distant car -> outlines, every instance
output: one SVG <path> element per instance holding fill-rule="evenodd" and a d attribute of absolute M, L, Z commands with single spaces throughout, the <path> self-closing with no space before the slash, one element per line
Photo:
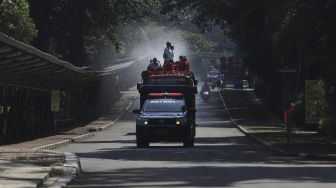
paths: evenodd
<path fill-rule="evenodd" d="M 213 90 L 216 87 L 220 88 L 222 84 L 221 75 L 221 73 L 216 69 L 211 69 L 207 74 L 207 79 L 208 83 Z"/>

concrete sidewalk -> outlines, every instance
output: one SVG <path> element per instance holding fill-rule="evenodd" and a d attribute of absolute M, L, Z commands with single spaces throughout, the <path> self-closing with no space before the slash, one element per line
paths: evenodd
<path fill-rule="evenodd" d="M 63 187 L 74 177 L 80 173 L 80 161 L 74 154 L 68 153 L 63 153 L 51 150 L 55 149 L 70 143 L 83 140 L 93 136 L 99 131 L 104 131 L 113 125 L 130 107 L 132 103 L 137 97 L 137 92 L 136 88 L 132 88 L 127 91 L 123 92 L 119 101 L 115 104 L 113 106 L 109 114 L 105 115 L 90 123 L 82 127 L 78 127 L 71 130 L 57 133 L 51 136 L 36 139 L 20 143 L 3 146 L 0 147 L 0 183 L 1 187 L 52 187 Z"/>
<path fill-rule="evenodd" d="M 47 179 L 49 172 L 51 169 L 51 167 L 47 167 L 26 163 L 14 162 L 10 161 L 6 161 L 0 160 L 0 165 L 4 170 L 4 171 L 0 173 L 0 181 L 1 187 L 13 188 L 22 187 L 22 188 L 27 187 L 35 187 L 39 186 L 43 184 L 45 179 Z"/>
<path fill-rule="evenodd" d="M 105 115 L 90 123 L 81 127 L 78 127 L 68 131 L 63 132 L 59 132 L 54 135 L 42 138 L 35 139 L 33 140 L 10 145 L 6 145 L 6 147 L 19 148 L 45 149 L 52 150 L 70 143 L 82 140 L 94 136 L 95 132 L 103 131 L 103 130 L 107 129 L 113 125 L 123 114 L 127 110 L 128 110 L 131 104 L 135 99 L 137 95 L 137 91 L 136 88 L 132 88 L 127 91 L 122 92 L 122 96 L 118 102 L 114 104 L 109 114 Z"/>
<path fill-rule="evenodd" d="M 53 185 L 59 185 L 56 187 L 61 187 L 63 186 L 80 173 L 80 163 L 78 158 L 74 154 L 54 151 L 39 150 L 27 149 L 20 149 L 0 147 L 1 154 L 0 157 L 0 185 L 3 187 L 15 188 L 22 187 L 41 187 L 49 183 Z M 51 178 L 53 181 L 51 182 Z"/>
<path fill-rule="evenodd" d="M 285 126 L 281 119 L 274 117 L 268 110 L 264 108 L 260 99 L 258 99 L 252 89 L 243 90 L 245 91 L 229 89 L 221 92 L 222 99 L 225 105 L 231 119 L 238 128 L 244 133 L 256 141 L 263 144 L 276 151 L 288 155 L 295 156 L 308 157 L 316 159 L 329 160 L 336 160 L 336 144 L 320 134 L 316 131 L 306 131 L 301 128 L 294 128 L 290 135 L 290 145 L 287 144 L 287 135 Z"/>

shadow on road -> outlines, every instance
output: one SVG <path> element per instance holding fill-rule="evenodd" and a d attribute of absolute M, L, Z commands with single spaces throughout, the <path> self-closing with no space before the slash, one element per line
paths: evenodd
<path fill-rule="evenodd" d="M 236 183 L 244 181 L 244 185 L 248 187 L 253 186 L 254 182 L 258 181 L 258 183 L 276 183 L 281 181 L 281 183 L 300 182 L 311 182 L 336 183 L 334 168 L 322 167 L 268 167 L 256 166 L 218 167 L 205 166 L 205 167 L 151 168 L 136 168 L 124 169 L 113 171 L 98 172 L 92 173 L 87 173 L 83 175 L 86 180 L 85 183 L 75 180 L 76 185 L 69 187 L 153 187 L 180 187 L 184 186 L 193 187 L 217 187 L 232 186 Z M 326 170 L 330 172 L 316 179 L 315 173 Z M 279 181 L 274 181 L 276 179 Z"/>
<path fill-rule="evenodd" d="M 283 183 L 281 187 L 298 183 L 303 183 L 303 187 L 321 187 L 313 183 L 325 183 L 321 185 L 336 183 L 336 168 L 331 162 L 319 161 L 309 161 L 277 154 L 260 145 L 255 144 L 234 128 L 216 95 L 207 103 L 197 100 L 200 106 L 196 121 L 202 131 L 196 137 L 194 148 L 184 148 L 181 143 L 175 144 L 151 144 L 151 147 L 142 149 L 135 147 L 135 136 L 126 134 L 132 130 L 121 131 L 123 126 L 129 127 L 134 126 L 134 116 L 130 115 L 122 118 L 122 123 L 117 130 L 122 132 L 122 136 L 111 138 L 111 134 L 92 141 L 84 141 L 78 144 L 84 143 L 83 147 L 92 147 L 90 152 L 85 150 L 75 152 L 78 156 L 86 161 L 91 168 L 99 166 L 99 170 L 89 168 L 80 178 L 75 180 L 70 187 L 186 187 L 259 187 L 280 187 L 277 183 Z"/>
<path fill-rule="evenodd" d="M 102 141 L 87 141 L 81 142 L 87 144 L 98 144 L 102 143 L 104 144 L 108 143 L 115 144 L 127 144 L 120 148 L 103 148 L 99 149 L 94 152 L 76 153 L 80 158 L 91 158 L 115 160 L 140 161 L 187 162 L 218 162 L 241 163 L 288 163 L 290 159 L 284 156 L 278 156 L 265 148 L 257 145 L 251 145 L 244 136 L 235 136 L 233 137 L 208 137 L 196 138 L 196 146 L 192 148 L 184 148 L 181 146 L 152 146 L 148 148 L 140 149 L 135 147 L 135 140 L 124 140 Z"/>

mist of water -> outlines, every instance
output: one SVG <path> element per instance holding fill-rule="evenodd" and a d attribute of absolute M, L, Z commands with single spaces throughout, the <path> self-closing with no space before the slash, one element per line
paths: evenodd
<path fill-rule="evenodd" d="M 166 42 L 169 40 L 174 47 L 174 60 L 177 60 L 180 55 L 185 55 L 189 54 L 189 51 L 186 44 L 184 39 L 181 36 L 177 30 L 172 29 L 172 30 L 162 27 L 157 27 L 153 29 L 153 32 L 150 32 L 147 36 L 147 38 L 140 43 L 136 45 L 131 54 L 131 56 L 137 57 L 142 56 L 147 56 L 151 59 L 155 57 L 160 61 L 163 62 L 163 55 L 164 49 L 166 46 Z"/>
<path fill-rule="evenodd" d="M 130 87 L 134 86 L 137 82 L 141 81 L 141 72 L 146 69 L 149 62 L 149 59 L 153 59 L 155 56 L 163 65 L 163 53 L 166 46 L 166 42 L 169 40 L 174 47 L 174 60 L 176 61 L 180 55 L 185 55 L 189 54 L 189 51 L 185 42 L 185 41 L 177 30 L 160 27 L 154 24 L 155 25 L 147 25 L 139 27 L 141 36 L 141 40 L 131 41 L 133 49 L 123 49 L 131 52 L 123 55 L 126 58 L 141 57 L 145 56 L 148 57 L 135 63 L 137 64 L 133 66 L 126 71 L 119 73 L 120 80 L 118 81 L 120 89 L 126 90 Z M 101 86 L 97 88 L 100 94 L 99 101 L 105 101 L 103 94 L 107 92 L 113 93 L 115 81 L 112 79 L 108 79 L 101 81 L 106 83 L 101 85 Z M 97 57 L 97 59 L 102 59 L 112 63 L 108 65 L 113 67 L 113 57 L 110 52 L 114 50 L 112 45 L 108 45 L 103 49 L 105 56 L 103 57 Z M 106 86 L 111 86 L 107 88 Z"/>

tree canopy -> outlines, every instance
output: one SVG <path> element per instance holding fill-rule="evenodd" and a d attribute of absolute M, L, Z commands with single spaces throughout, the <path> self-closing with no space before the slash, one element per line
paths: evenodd
<path fill-rule="evenodd" d="M 330 0 L 323 0 L 319 1 L 311 0 L 276 0 L 272 1 L 266 0 L 219 0 L 215 1 L 199 0 L 168 0 L 163 3 L 164 11 L 167 15 L 179 14 L 183 9 L 192 9 L 192 21 L 198 25 L 202 30 L 208 30 L 214 25 L 219 25 L 223 31 L 228 33 L 238 44 L 240 48 L 240 54 L 243 61 L 254 75 L 257 83 L 256 90 L 264 99 L 267 105 L 271 105 L 276 109 L 280 110 L 284 107 L 284 103 L 279 100 L 282 96 L 283 91 L 288 90 L 290 95 L 291 101 L 302 100 L 302 94 L 304 91 L 305 80 L 311 80 L 322 79 L 326 81 L 327 97 L 327 116 L 330 115 L 334 118 L 336 117 L 336 92 L 333 91 L 336 85 L 336 66 L 334 62 L 335 58 L 336 42 L 336 1 Z M 288 82 L 283 81 L 282 74 L 277 73 L 278 68 L 289 68 L 297 70 L 296 74 L 291 75 Z"/>
<path fill-rule="evenodd" d="M 108 40 L 118 49 L 120 48 L 120 42 L 116 36 L 116 29 L 126 24 L 135 24 L 148 16 L 155 14 L 160 2 L 156 0 L 103 0 L 99 1 L 83 0 L 53 0 L 49 1 L 41 0 L 30 0 L 32 16 L 40 32 L 35 41 L 35 45 L 44 50 L 52 54 L 60 56 L 64 59 L 74 63 L 79 66 L 88 65 L 93 59 L 100 44 Z"/>
<path fill-rule="evenodd" d="M 205 52 L 209 52 L 213 51 L 216 46 L 216 44 L 215 43 L 210 41 L 200 34 L 187 31 L 180 31 L 180 34 L 185 41 L 189 49 L 192 53 Z"/>
<path fill-rule="evenodd" d="M 22 0 L 18 1 L 14 0 L 3 0 L 1 1 L 0 2 L 0 32 L 4 32 L 3 33 L 11 36 L 21 41 L 28 43 L 32 41 L 37 35 L 37 31 L 34 23 L 29 14 L 29 5 L 27 1 L 28 0 Z"/>
<path fill-rule="evenodd" d="M 333 77 L 332 71 L 336 69 L 332 62 L 335 58 L 333 52 L 336 46 L 336 39 L 335 35 L 336 27 L 334 23 L 336 22 L 335 1 L 293 0 L 277 0 L 273 1 L 263 0 L 258 1 L 246 0 L 223 0 L 217 1 L 195 0 L 179 0 L 181 1 L 168 0 L 163 4 L 165 13 L 177 13 L 185 8 L 194 9 L 192 21 L 205 31 L 215 25 L 221 26 L 224 31 L 228 32 L 231 37 L 237 41 L 241 49 L 241 53 L 242 57 L 251 70 L 255 71 L 260 77 L 276 77 L 276 68 L 287 67 L 297 68 L 299 71 L 297 78 L 297 88 L 303 90 L 303 78 L 328 78 Z"/>

